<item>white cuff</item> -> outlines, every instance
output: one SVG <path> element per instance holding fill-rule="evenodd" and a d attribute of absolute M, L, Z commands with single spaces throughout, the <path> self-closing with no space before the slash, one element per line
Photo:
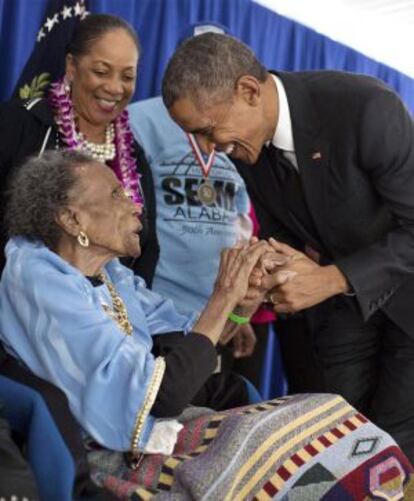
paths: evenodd
<path fill-rule="evenodd" d="M 156 454 L 171 455 L 173 451 L 178 438 L 178 434 L 183 427 L 183 425 L 174 419 L 169 419 L 167 420 L 156 420 L 153 427 L 146 445 L 144 449 L 141 452 L 148 454 Z"/>

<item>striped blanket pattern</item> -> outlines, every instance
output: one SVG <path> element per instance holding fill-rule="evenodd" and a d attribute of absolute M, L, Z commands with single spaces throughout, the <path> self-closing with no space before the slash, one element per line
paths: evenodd
<path fill-rule="evenodd" d="M 342 500 L 393 500 L 414 499 L 414 479 L 413 468 L 390 436 L 375 426 L 339 396 L 323 394 L 286 397 L 259 404 L 217 413 L 190 408 L 180 419 L 184 425 L 172 456 L 143 455 L 136 470 L 128 468 L 122 454 L 101 449 L 88 453 L 95 482 L 109 489 L 122 499 L 143 500 L 251 500 L 264 501 L 275 498 L 283 501 Z"/>

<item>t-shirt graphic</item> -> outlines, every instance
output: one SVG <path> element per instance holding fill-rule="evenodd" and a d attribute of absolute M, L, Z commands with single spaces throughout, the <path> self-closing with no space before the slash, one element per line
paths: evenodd
<path fill-rule="evenodd" d="M 187 312 L 201 309 L 211 293 L 219 262 L 220 252 L 224 247 L 232 246 L 241 237 L 249 237 L 248 233 L 242 231 L 240 222 L 246 220 L 249 209 L 249 201 L 244 183 L 231 161 L 224 154 L 216 154 L 207 179 L 216 190 L 216 201 L 210 205 L 203 204 L 200 200 L 197 191 L 204 178 L 203 172 L 193 151 L 186 135 L 171 119 L 160 98 L 155 98 L 131 105 L 129 111 L 134 134 L 144 149 L 153 172 L 157 206 L 157 232 L 160 244 L 160 257 L 153 283 L 153 289 L 174 300 L 180 311 Z"/>

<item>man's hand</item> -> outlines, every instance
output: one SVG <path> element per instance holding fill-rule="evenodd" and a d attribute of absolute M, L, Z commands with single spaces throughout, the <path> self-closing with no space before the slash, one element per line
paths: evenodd
<path fill-rule="evenodd" d="M 269 290 L 268 297 L 274 305 L 274 311 L 281 313 L 290 313 L 299 311 L 320 303 L 330 297 L 348 291 L 348 285 L 345 277 L 335 265 L 321 266 L 301 252 L 296 250 L 285 244 L 270 238 L 269 243 L 277 253 L 286 256 L 287 260 L 283 266 L 278 267 L 277 271 L 262 278 L 262 287 Z"/>
<path fill-rule="evenodd" d="M 233 354 L 235 358 L 240 358 L 247 357 L 253 354 L 255 347 L 257 339 L 253 329 L 250 324 L 244 324 L 246 325 L 241 325 L 233 338 Z"/>

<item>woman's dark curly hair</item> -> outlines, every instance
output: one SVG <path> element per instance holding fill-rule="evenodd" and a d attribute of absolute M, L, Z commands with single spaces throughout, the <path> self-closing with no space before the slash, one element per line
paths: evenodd
<path fill-rule="evenodd" d="M 48 151 L 39 157 L 30 157 L 18 168 L 11 179 L 7 195 L 7 202 L 5 219 L 8 236 L 24 236 L 30 239 L 38 239 L 42 241 L 50 248 L 55 248 L 61 235 L 62 231 L 55 219 L 58 211 L 67 205 L 69 192 L 79 182 L 75 170 L 78 166 L 96 162 L 89 156 L 78 151 L 62 151 Z"/>

